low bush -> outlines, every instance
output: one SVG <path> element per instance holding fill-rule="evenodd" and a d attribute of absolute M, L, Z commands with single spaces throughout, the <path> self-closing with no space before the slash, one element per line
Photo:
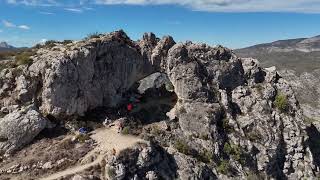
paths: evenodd
<path fill-rule="evenodd" d="M 64 40 L 62 43 L 65 45 L 69 44 L 73 42 L 72 40 Z"/>
<path fill-rule="evenodd" d="M 288 107 L 289 107 L 288 101 L 286 96 L 280 93 L 276 96 L 274 103 L 275 106 L 282 112 L 286 112 L 288 111 Z"/>
<path fill-rule="evenodd" d="M 213 153 L 205 149 L 204 148 L 203 152 L 199 153 L 197 159 L 202 162 L 206 163 L 210 163 L 212 161 L 213 157 Z"/>
<path fill-rule="evenodd" d="M 123 135 L 127 135 L 130 134 L 130 127 L 127 126 L 123 128 L 121 132 Z"/>
<path fill-rule="evenodd" d="M 192 154 L 191 153 L 191 149 L 187 143 L 185 141 L 181 140 L 177 140 L 174 144 L 174 149 L 175 147 L 178 151 L 178 152 L 188 155 Z"/>
<path fill-rule="evenodd" d="M 83 143 L 91 138 L 90 137 L 88 134 L 80 134 L 78 135 L 77 135 L 76 139 L 78 142 Z"/>
<path fill-rule="evenodd" d="M 222 174 L 226 174 L 230 171 L 231 167 L 229 162 L 225 160 L 222 160 L 217 168 L 217 171 Z"/>
<path fill-rule="evenodd" d="M 88 34 L 86 38 L 85 37 L 86 40 L 94 38 L 99 38 L 100 37 L 100 33 L 96 32 Z"/>
<path fill-rule="evenodd" d="M 232 157 L 233 159 L 239 162 L 242 162 L 243 161 L 242 156 L 243 153 L 241 147 L 237 145 L 228 143 L 225 143 L 224 145 L 224 149 L 223 149 L 225 153 Z"/>
<path fill-rule="evenodd" d="M 28 65 L 32 64 L 33 60 L 31 58 L 32 55 L 34 55 L 34 53 L 30 51 L 26 52 L 23 52 L 15 56 L 15 63 L 17 66 L 24 65 Z"/>
<path fill-rule="evenodd" d="M 54 40 L 53 40 L 49 40 L 45 42 L 44 46 L 47 48 L 52 48 L 56 46 L 55 44 L 59 42 Z"/>

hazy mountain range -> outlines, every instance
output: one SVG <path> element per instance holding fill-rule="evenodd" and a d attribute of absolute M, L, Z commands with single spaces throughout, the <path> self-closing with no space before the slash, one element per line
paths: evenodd
<path fill-rule="evenodd" d="M 274 66 L 274 65 L 281 69 L 291 69 L 297 71 L 297 73 L 308 72 L 315 70 L 320 68 L 320 36 L 316 36 L 311 38 L 302 38 L 285 40 L 281 40 L 270 43 L 262 44 L 255 45 L 250 47 L 235 50 L 236 54 L 241 57 L 251 57 L 259 59 L 261 63 L 261 65 L 265 67 Z"/>
<path fill-rule="evenodd" d="M 0 51 L 4 51 L 16 49 L 16 47 L 10 45 L 6 42 L 0 42 Z"/>

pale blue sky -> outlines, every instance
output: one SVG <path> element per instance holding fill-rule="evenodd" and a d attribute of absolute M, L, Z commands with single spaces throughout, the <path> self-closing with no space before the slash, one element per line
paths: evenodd
<path fill-rule="evenodd" d="M 203 42 L 213 45 L 220 44 L 232 48 L 238 48 L 281 39 L 308 37 L 320 35 L 320 0 L 205 0 L 116 0 L 19 0 L 0 0 L 0 41 L 6 41 L 16 46 L 30 46 L 43 40 L 53 39 L 57 40 L 68 39 L 80 39 L 92 32 L 108 32 L 123 28 L 131 38 L 135 40 L 141 37 L 144 32 L 154 32 L 157 36 L 172 35 L 176 41 L 182 41 L 191 40 L 197 42 Z"/>

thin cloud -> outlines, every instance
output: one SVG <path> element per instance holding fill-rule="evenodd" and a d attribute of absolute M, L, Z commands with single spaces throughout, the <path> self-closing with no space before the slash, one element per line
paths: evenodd
<path fill-rule="evenodd" d="M 31 28 L 29 26 L 25 25 L 22 25 L 18 26 L 18 28 L 26 30 L 29 30 Z"/>
<path fill-rule="evenodd" d="M 64 8 L 64 10 L 77 13 L 81 13 L 84 11 L 82 9 L 74 8 Z"/>
<path fill-rule="evenodd" d="M 55 15 L 55 13 L 50 12 L 46 12 L 43 11 L 39 12 L 40 14 L 47 15 Z"/>
<path fill-rule="evenodd" d="M 19 5 L 19 4 L 29 6 L 42 6 L 46 7 L 55 6 L 59 4 L 56 0 L 6 0 L 6 1 L 8 4 Z"/>
<path fill-rule="evenodd" d="M 8 28 L 13 28 L 17 26 L 11 22 L 7 21 L 8 20 L 4 20 L 2 21 L 4 26 Z"/>
<path fill-rule="evenodd" d="M 2 31 L 4 30 L 0 29 L 0 33 L 4 32 Z"/>
<path fill-rule="evenodd" d="M 16 28 L 26 30 L 32 29 L 28 26 L 26 25 L 17 25 L 11 22 L 6 20 L 2 20 L 3 25 L 8 28 Z"/>

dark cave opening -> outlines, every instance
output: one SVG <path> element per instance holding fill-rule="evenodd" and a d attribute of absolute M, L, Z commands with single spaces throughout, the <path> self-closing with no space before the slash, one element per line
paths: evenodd
<path fill-rule="evenodd" d="M 92 130 L 101 127 L 106 118 L 107 118 L 113 121 L 125 117 L 128 121 L 125 123 L 133 129 L 140 129 L 145 125 L 170 119 L 165 115 L 174 107 L 177 102 L 178 98 L 175 92 L 172 84 L 169 80 L 166 74 L 162 73 L 155 73 L 146 77 L 141 80 L 136 82 L 129 90 L 122 94 L 122 100 L 117 107 L 99 107 L 89 111 L 83 116 L 77 118 L 76 123 L 77 124 L 74 129 L 82 127 L 87 127 Z M 127 107 L 130 103 L 133 108 L 129 111 Z"/>

